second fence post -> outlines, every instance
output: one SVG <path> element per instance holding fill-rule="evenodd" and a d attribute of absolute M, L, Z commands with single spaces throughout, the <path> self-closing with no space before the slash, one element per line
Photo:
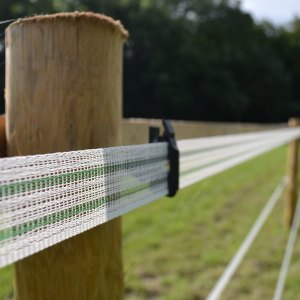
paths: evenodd
<path fill-rule="evenodd" d="M 0 157 L 5 157 L 6 155 L 6 143 L 5 126 L 5 115 L 0 115 Z"/>
<path fill-rule="evenodd" d="M 53 15 L 38 16 L 17 21 L 6 29 L 6 97 L 8 152 L 9 156 L 56 152 L 121 145 L 122 95 L 122 58 L 123 44 L 127 34 L 120 23 L 104 16 L 91 13 L 66 13 Z M 121 220 L 118 218 L 60 243 L 22 260 L 15 264 L 15 295 L 18 300 L 62 299 L 66 300 L 101 299 L 123 299 L 123 283 L 121 239 Z"/>
<path fill-rule="evenodd" d="M 288 179 L 287 190 L 285 208 L 286 222 L 288 227 L 290 228 L 292 223 L 295 211 L 296 203 L 298 195 L 298 158 L 299 144 L 299 140 L 294 140 L 289 143 L 288 148 L 288 158 L 287 165 L 288 166 L 287 175 Z M 300 125 L 300 120 L 295 118 L 291 118 L 288 123 L 289 127 L 296 127 Z"/>

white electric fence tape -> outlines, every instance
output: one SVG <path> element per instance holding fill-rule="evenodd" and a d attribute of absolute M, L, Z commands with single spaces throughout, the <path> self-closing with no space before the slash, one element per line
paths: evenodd
<path fill-rule="evenodd" d="M 59 242 L 126 213 L 142 205 L 166 195 L 168 191 L 167 182 L 168 163 L 167 158 L 167 143 L 158 143 L 154 144 L 109 148 L 23 157 L 4 158 L 0 160 L 0 267 L 21 259 Z"/>
<path fill-rule="evenodd" d="M 219 298 L 231 279 L 241 262 L 244 257 L 253 243 L 255 239 L 271 212 L 275 205 L 278 201 L 283 191 L 286 184 L 286 180 L 284 177 L 278 185 L 259 216 L 251 229 L 241 245 L 230 262 L 227 266 L 218 280 L 210 293 L 206 299 L 209 300 L 215 300 L 219 299 Z"/>
<path fill-rule="evenodd" d="M 14 262 L 128 212 L 168 194 L 167 175 L 169 167 L 167 143 L 156 143 L 152 144 L 78 151 L 31 156 L 6 158 L 0 159 L 0 267 Z M 180 187 L 184 187 L 216 174 L 299 137 L 300 129 L 281 129 L 262 132 L 230 135 L 179 141 L 180 159 Z"/>
<path fill-rule="evenodd" d="M 273 300 L 281 300 L 283 295 L 284 287 L 288 271 L 289 266 L 293 251 L 296 241 L 299 228 L 300 218 L 300 198 L 298 198 L 295 214 L 293 220 L 291 229 L 286 247 L 285 252 L 280 271 L 274 295 Z"/>
<path fill-rule="evenodd" d="M 300 135 L 300 128 L 295 128 L 293 129 L 283 129 L 251 134 L 220 136 L 208 138 L 202 138 L 190 140 L 182 140 L 178 142 L 178 146 L 180 153 L 180 188 L 185 187 L 235 166 L 284 144 L 299 137 Z"/>

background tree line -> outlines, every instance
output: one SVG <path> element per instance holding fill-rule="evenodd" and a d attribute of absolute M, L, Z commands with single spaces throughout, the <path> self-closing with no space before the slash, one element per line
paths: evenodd
<path fill-rule="evenodd" d="M 169 118 L 191 120 L 271 122 L 286 121 L 289 116 L 300 116 L 300 19 L 295 18 L 289 28 L 277 27 L 268 22 L 255 23 L 251 15 L 242 11 L 238 1 L 222 0 L 216 1 L 208 0 L 67 0 L 0 0 L 0 20 L 29 16 L 36 14 L 66 11 L 92 11 L 106 14 L 121 20 L 130 33 L 130 37 L 124 51 L 124 117 Z M 1 90 L 4 90 L 4 30 L 6 25 L 0 25 L 0 80 Z M 2 99 L 1 110 L 4 111 L 4 100 Z"/>

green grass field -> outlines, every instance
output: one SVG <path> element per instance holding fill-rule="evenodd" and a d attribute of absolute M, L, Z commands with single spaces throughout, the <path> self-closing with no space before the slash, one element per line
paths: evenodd
<path fill-rule="evenodd" d="M 286 163 L 286 148 L 281 148 L 185 189 L 181 190 L 176 198 L 165 198 L 130 213 L 124 219 L 124 253 L 126 292 L 126 299 L 204 299 L 241 243 L 267 201 L 275 187 L 285 173 Z M 220 299 L 272 299 L 280 265 L 288 235 L 284 222 L 283 211 L 283 200 L 282 198 L 271 214 L 262 231 L 223 295 Z M 299 258 L 300 246 L 298 241 L 284 294 L 285 299 L 295 300 L 299 298 L 300 262 Z"/>
<path fill-rule="evenodd" d="M 237 249 L 267 201 L 275 187 L 285 173 L 286 161 L 286 148 L 280 148 L 246 163 L 180 191 L 175 198 L 164 198 L 130 213 L 123 217 L 124 239 L 124 269 L 127 300 L 142 299 L 176 299 L 180 300 L 191 299 L 204 299 Z M 284 224 L 283 211 L 283 198 L 275 208 L 260 234 L 221 299 L 271 299 L 273 294 L 288 233 Z M 284 294 L 284 299 L 298 300 L 300 273 L 300 242 L 297 243 Z M 12 299 L 12 267 L 0 269 L 0 299 Z"/>

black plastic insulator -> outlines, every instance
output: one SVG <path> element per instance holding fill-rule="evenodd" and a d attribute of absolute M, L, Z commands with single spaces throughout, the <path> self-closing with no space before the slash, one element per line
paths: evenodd
<path fill-rule="evenodd" d="M 168 194 L 167 196 L 171 197 L 175 196 L 176 193 L 179 188 L 179 150 L 178 150 L 174 131 L 170 120 L 165 120 L 165 119 L 161 122 L 163 123 L 164 131 L 163 135 L 159 135 L 159 127 L 149 127 L 149 143 L 162 142 L 168 142 L 168 158 L 169 162 L 168 181 Z"/>

